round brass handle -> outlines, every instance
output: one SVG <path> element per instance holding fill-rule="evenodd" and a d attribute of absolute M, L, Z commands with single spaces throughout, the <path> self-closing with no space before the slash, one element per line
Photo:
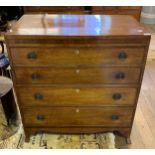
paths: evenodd
<path fill-rule="evenodd" d="M 43 115 L 37 115 L 37 120 L 44 120 L 45 118 L 45 116 Z"/>
<path fill-rule="evenodd" d="M 122 96 L 120 95 L 122 94 L 116 93 L 115 94 L 114 93 L 112 97 L 114 100 L 118 100 L 121 99 Z"/>
<path fill-rule="evenodd" d="M 125 74 L 122 72 L 120 72 L 116 74 L 115 78 L 119 80 L 120 80 L 125 78 Z"/>
<path fill-rule="evenodd" d="M 118 58 L 121 60 L 123 60 L 127 58 L 127 54 L 123 51 L 119 53 Z"/>
<path fill-rule="evenodd" d="M 36 59 L 37 58 L 37 54 L 35 52 L 31 52 L 27 54 L 27 58 L 31 60 Z"/>
<path fill-rule="evenodd" d="M 111 118 L 113 120 L 118 120 L 119 118 L 119 116 L 117 115 L 112 115 Z"/>
<path fill-rule="evenodd" d="M 39 80 L 40 78 L 40 74 L 36 73 L 33 73 L 31 76 L 32 80 Z"/>
<path fill-rule="evenodd" d="M 43 95 L 42 95 L 38 93 L 36 93 L 35 95 L 34 93 L 34 98 L 37 100 L 42 100 L 43 99 Z"/>

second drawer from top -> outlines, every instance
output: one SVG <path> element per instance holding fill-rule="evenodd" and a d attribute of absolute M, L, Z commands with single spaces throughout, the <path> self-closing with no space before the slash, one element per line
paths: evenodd
<path fill-rule="evenodd" d="M 93 67 L 83 68 L 85 67 L 76 68 L 60 67 L 62 68 L 46 67 L 20 67 L 16 67 L 14 68 L 16 79 L 16 83 L 19 84 L 139 84 L 141 69 L 142 68 L 134 67 Z"/>

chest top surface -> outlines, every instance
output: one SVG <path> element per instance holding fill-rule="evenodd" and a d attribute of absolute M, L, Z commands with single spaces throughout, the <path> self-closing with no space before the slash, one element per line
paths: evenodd
<path fill-rule="evenodd" d="M 37 15 L 24 15 L 19 19 L 17 23 L 14 24 L 10 32 L 7 32 L 6 35 L 19 35 L 23 36 L 36 35 L 43 36 L 41 35 L 50 36 L 116 36 L 137 35 L 143 35 L 147 34 L 145 29 L 132 17 L 127 15 L 64 15 L 56 15 L 44 14 L 41 14 Z"/>

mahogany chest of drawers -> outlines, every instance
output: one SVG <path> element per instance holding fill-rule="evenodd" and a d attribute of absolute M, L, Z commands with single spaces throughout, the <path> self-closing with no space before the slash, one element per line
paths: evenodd
<path fill-rule="evenodd" d="M 46 15 L 24 15 L 12 28 L 5 36 L 8 51 L 11 64 L 13 79 L 26 136 L 28 141 L 30 134 L 38 132 L 74 133 L 114 132 L 118 132 L 129 139 L 131 131 L 140 90 L 150 39 L 150 34 L 145 31 L 133 17 L 124 15 Z"/>

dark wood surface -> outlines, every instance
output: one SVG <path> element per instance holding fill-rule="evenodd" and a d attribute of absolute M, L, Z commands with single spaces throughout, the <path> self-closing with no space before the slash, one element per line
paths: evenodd
<path fill-rule="evenodd" d="M 23 116 L 25 126 L 29 126 L 38 127 L 36 126 L 42 127 L 46 126 L 47 127 L 53 127 L 51 126 L 58 127 L 63 127 L 74 126 L 74 127 L 78 126 L 82 126 L 89 127 L 87 126 L 98 127 L 130 127 L 131 119 L 133 111 L 133 108 L 129 107 L 88 107 L 42 107 L 34 108 L 30 107 L 32 108 L 26 108 Z M 114 117 L 119 117 L 117 118 L 112 118 Z"/>
<path fill-rule="evenodd" d="M 24 15 L 14 26 L 11 32 L 6 33 L 5 37 L 11 64 L 14 83 L 25 129 L 27 140 L 32 131 L 41 130 L 59 132 L 76 133 L 87 132 L 87 133 L 107 131 L 118 131 L 123 135 L 129 138 L 132 127 L 133 121 L 142 80 L 150 39 L 150 34 L 132 17 L 128 16 L 108 15 L 99 16 L 91 15 L 37 15 Z M 119 57 L 120 51 L 124 51 L 126 56 Z M 114 93 L 120 93 L 121 97 L 118 94 L 113 97 Z M 80 125 L 84 128 L 75 127 Z M 31 56 L 28 54 L 34 52 Z M 93 122 L 90 122 L 90 117 Z M 120 98 L 115 100 L 114 98 Z"/>
<path fill-rule="evenodd" d="M 17 84 L 135 84 L 139 82 L 140 76 L 140 68 L 124 67 L 113 68 L 111 67 L 102 68 L 96 67 L 82 68 L 78 67 L 74 68 L 68 68 L 64 67 L 60 68 L 61 67 L 53 68 L 48 67 L 46 68 L 29 68 L 25 67 L 24 69 L 21 67 L 16 67 L 15 70 Z M 122 77 L 118 77 L 122 75 L 124 76 Z"/>
<path fill-rule="evenodd" d="M 48 36 L 68 36 L 66 37 L 75 36 L 80 36 L 78 37 L 85 36 L 107 36 L 123 36 L 134 35 L 139 36 L 139 35 L 143 36 L 145 32 L 144 28 L 131 16 L 121 15 L 123 16 L 117 15 L 65 15 L 54 15 L 45 14 L 41 15 L 26 15 L 22 16 L 18 22 L 13 26 L 11 30 L 7 35 L 11 35 L 11 36 L 15 35 L 22 36 L 41 36 L 39 35 Z"/>
<path fill-rule="evenodd" d="M 109 87 L 82 87 L 78 86 L 74 88 L 68 87 L 52 87 L 46 86 L 42 87 L 38 86 L 38 87 L 34 86 L 28 87 L 19 86 L 18 89 L 19 99 L 22 106 L 26 107 L 33 106 L 31 107 L 42 106 L 94 106 L 92 105 L 101 106 L 107 106 L 111 105 L 118 106 L 118 105 L 125 106 L 127 105 L 132 106 L 135 104 L 135 100 L 137 93 L 137 89 L 135 88 Z"/>
<path fill-rule="evenodd" d="M 82 14 L 89 13 L 89 10 L 86 10 L 84 6 L 53 6 L 55 7 L 49 6 L 25 6 L 24 9 L 24 13 L 27 14 L 41 14 L 45 13 L 54 14 Z"/>
<path fill-rule="evenodd" d="M 100 14 L 111 15 L 115 15 L 113 14 L 118 15 L 128 15 L 132 16 L 139 21 L 140 19 L 141 11 L 141 7 L 139 6 L 92 6 L 92 14 Z"/>
<path fill-rule="evenodd" d="M 67 38 L 66 40 L 66 36 L 51 36 L 53 35 L 47 36 L 36 36 L 24 35 L 20 36 L 16 35 L 8 35 L 4 36 L 10 41 L 7 44 L 12 48 L 24 47 L 29 48 L 31 47 L 32 48 L 34 47 L 39 48 L 43 47 L 52 48 L 64 47 L 65 46 L 74 48 L 87 47 L 91 48 L 96 47 L 100 47 L 104 48 L 109 47 L 122 47 L 120 48 L 129 47 L 127 48 L 132 47 L 136 48 L 137 47 L 146 48 L 146 44 L 148 43 L 150 38 L 150 34 L 148 33 L 144 33 L 144 35 L 141 35 L 117 36 L 118 35 L 114 36 L 90 36 L 77 36 L 71 35 L 73 36 L 67 36 Z M 129 39 L 127 40 L 126 41 L 126 36 Z"/>
<path fill-rule="evenodd" d="M 70 66 L 75 66 L 79 65 L 84 66 L 88 65 L 93 66 L 114 65 L 114 66 L 118 65 L 123 65 L 123 66 L 127 65 L 134 66 L 140 66 L 142 62 L 144 55 L 144 53 L 145 49 L 140 47 L 130 47 L 132 48 L 126 47 L 110 47 L 112 46 L 106 47 L 69 47 L 71 48 L 65 47 L 57 47 L 53 48 L 51 47 L 45 48 L 41 46 L 42 47 L 36 48 L 12 48 L 11 51 L 11 55 L 13 60 L 14 66 L 22 66 L 20 65 L 27 66 L 50 66 L 55 65 Z"/>
<path fill-rule="evenodd" d="M 47 13 L 52 14 L 104 14 L 113 15 L 113 14 L 117 15 L 121 14 L 126 15 L 130 15 L 137 19 L 138 20 L 140 20 L 141 8 L 143 7 L 137 6 L 62 6 L 64 7 L 60 6 L 25 6 L 24 9 L 24 13 L 27 14 L 43 14 Z"/>

